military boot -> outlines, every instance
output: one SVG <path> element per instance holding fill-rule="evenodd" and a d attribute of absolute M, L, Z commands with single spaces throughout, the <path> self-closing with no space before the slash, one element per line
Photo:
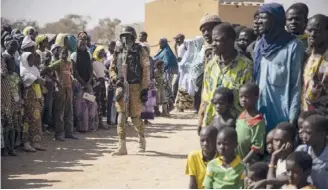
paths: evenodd
<path fill-rule="evenodd" d="M 139 145 L 138 152 L 141 153 L 146 151 L 146 142 L 145 137 L 143 137 L 139 135 Z"/>
<path fill-rule="evenodd" d="M 126 141 L 124 140 L 119 140 L 118 144 L 118 148 L 114 153 L 113 151 L 112 156 L 116 156 L 127 155 Z"/>

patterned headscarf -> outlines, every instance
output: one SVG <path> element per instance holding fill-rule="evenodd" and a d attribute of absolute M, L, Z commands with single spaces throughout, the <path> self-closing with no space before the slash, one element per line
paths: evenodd
<path fill-rule="evenodd" d="M 104 60 L 104 56 L 103 58 L 99 58 L 98 56 L 100 51 L 103 50 L 105 51 L 105 48 L 102 46 L 97 46 L 94 52 L 93 53 L 93 57 L 96 61 L 101 62 L 105 61 Z"/>

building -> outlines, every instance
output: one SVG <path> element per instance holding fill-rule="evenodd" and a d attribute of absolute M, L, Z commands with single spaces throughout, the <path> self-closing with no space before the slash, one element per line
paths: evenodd
<path fill-rule="evenodd" d="M 179 33 L 183 33 L 188 38 L 194 38 L 197 36 L 201 35 L 199 28 L 200 19 L 207 13 L 212 14 L 218 14 L 221 19 L 230 23 L 251 26 L 253 22 L 253 16 L 255 12 L 264 0 L 253 0 L 252 2 L 248 2 L 240 0 L 164 0 L 155 0 L 145 4 L 145 21 L 144 26 L 145 30 L 148 34 L 148 43 L 153 46 L 151 51 L 153 55 L 158 51 L 159 47 L 155 46 L 159 42 L 159 38 L 166 37 L 170 42 L 171 47 L 173 47 L 173 37 Z"/>

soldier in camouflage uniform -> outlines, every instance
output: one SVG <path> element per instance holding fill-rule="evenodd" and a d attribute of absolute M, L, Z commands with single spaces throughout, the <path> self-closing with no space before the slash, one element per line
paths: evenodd
<path fill-rule="evenodd" d="M 123 49 L 115 53 L 109 70 L 110 72 L 110 78 L 113 84 L 116 84 L 115 100 L 115 104 L 118 114 L 118 122 L 117 131 L 119 139 L 119 147 L 112 155 L 127 155 L 126 142 L 126 121 L 127 117 L 131 117 L 132 122 L 138 134 L 139 140 L 139 148 L 138 152 L 144 152 L 146 148 L 146 143 L 144 133 L 144 128 L 143 123 L 140 117 L 143 103 L 147 101 L 148 97 L 149 60 L 149 56 L 146 50 L 139 44 L 135 42 L 137 38 L 136 32 L 133 27 L 128 26 L 124 27 L 120 35 L 120 40 L 123 45 Z M 126 62 L 126 67 L 124 66 Z"/>

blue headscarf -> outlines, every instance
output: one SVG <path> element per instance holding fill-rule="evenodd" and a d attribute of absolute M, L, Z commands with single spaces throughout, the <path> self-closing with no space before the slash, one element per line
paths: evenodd
<path fill-rule="evenodd" d="M 71 53 L 76 52 L 77 46 L 77 40 L 75 36 L 73 35 L 69 35 L 67 36 L 68 38 L 68 48 Z"/>
<path fill-rule="evenodd" d="M 178 70 L 178 65 L 176 57 L 172 51 L 170 47 L 166 38 L 162 38 L 161 40 L 160 38 L 160 42 L 165 44 L 165 46 L 155 55 L 154 60 L 162 60 L 164 63 L 164 71 L 167 71 L 172 74 L 177 74 Z"/>
<path fill-rule="evenodd" d="M 263 56 L 267 58 L 274 54 L 288 44 L 292 40 L 296 38 L 285 30 L 286 19 L 285 16 L 285 11 L 282 5 L 275 3 L 270 3 L 268 4 L 263 4 L 259 9 L 259 13 L 268 13 L 273 20 L 273 26 L 268 33 L 264 34 L 260 39 L 254 51 L 254 78 L 257 79 L 257 76 L 260 69 L 260 63 Z"/>

